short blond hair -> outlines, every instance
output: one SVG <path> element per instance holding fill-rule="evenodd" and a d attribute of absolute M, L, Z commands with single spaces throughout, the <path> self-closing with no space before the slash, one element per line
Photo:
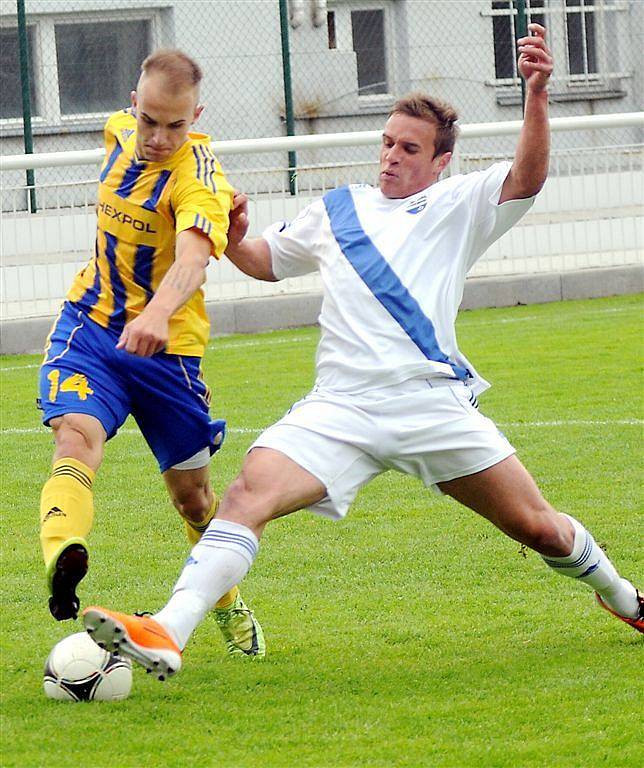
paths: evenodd
<path fill-rule="evenodd" d="M 413 92 L 396 101 L 388 116 L 399 113 L 425 120 L 436 126 L 435 157 L 453 151 L 454 146 L 459 132 L 456 122 L 458 118 L 457 112 L 451 105 L 420 92 Z"/>
<path fill-rule="evenodd" d="M 189 88 L 198 88 L 203 76 L 200 66 L 184 52 L 178 49 L 161 49 L 154 52 L 144 60 L 141 66 L 141 75 L 148 75 L 155 72 L 163 74 L 170 91 L 174 93 Z"/>

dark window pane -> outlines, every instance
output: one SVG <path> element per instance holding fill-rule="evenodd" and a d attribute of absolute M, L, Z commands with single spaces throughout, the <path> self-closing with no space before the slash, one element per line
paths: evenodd
<path fill-rule="evenodd" d="M 128 104 L 130 91 L 134 88 L 138 79 L 140 63 L 149 54 L 149 21 L 111 22 L 55 25 L 55 31 L 61 110 L 64 115 L 112 111 Z"/>
<path fill-rule="evenodd" d="M 351 11 L 353 48 L 357 55 L 358 87 L 360 95 L 383 93 L 387 92 L 385 57 L 384 14 L 383 10 Z"/>
<path fill-rule="evenodd" d="M 585 19 L 587 52 L 588 72 L 595 73 L 598 71 L 596 56 L 595 23 L 595 16 L 594 12 L 588 12 L 584 14 Z"/>
<path fill-rule="evenodd" d="M 18 28 L 5 28 L 0 30 L 0 119 L 23 117 L 22 100 Z M 35 94 L 33 56 L 33 48 L 34 28 L 27 27 L 31 113 L 36 115 L 34 92 Z"/>
<path fill-rule="evenodd" d="M 514 61 L 516 54 L 512 31 L 512 23 L 510 15 L 492 16 L 495 68 L 495 75 L 497 79 L 514 77 Z M 495 0 L 492 4 L 493 10 L 506 9 L 510 7 L 507 0 Z"/>
<path fill-rule="evenodd" d="M 539 12 L 539 8 L 540 9 L 544 7 L 544 0 L 530 0 L 528 9 L 529 15 L 529 22 L 539 24 L 545 27 L 545 15 Z"/>
<path fill-rule="evenodd" d="M 327 14 L 328 49 L 337 49 L 336 30 L 335 12 L 330 10 Z"/>
<path fill-rule="evenodd" d="M 584 72 L 582 30 L 581 13 L 566 13 L 567 40 L 568 44 L 568 56 L 569 70 L 570 74 L 580 74 Z M 579 6 L 581 0 L 566 0 L 566 6 Z"/>
<path fill-rule="evenodd" d="M 570 74 L 581 74 L 597 72 L 594 11 L 566 13 L 566 18 L 568 49 L 568 61 Z M 566 7 L 581 7 L 585 4 L 583 0 L 566 0 Z M 587 67 L 584 62 L 584 44 L 586 49 Z"/>

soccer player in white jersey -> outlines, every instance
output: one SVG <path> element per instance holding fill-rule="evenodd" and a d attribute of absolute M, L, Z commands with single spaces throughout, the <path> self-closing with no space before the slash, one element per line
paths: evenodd
<path fill-rule="evenodd" d="M 489 386 L 457 348 L 454 325 L 466 274 L 487 247 L 521 218 L 546 180 L 549 151 L 547 85 L 553 66 L 543 26 L 530 24 L 531 36 L 519 40 L 519 69 L 527 84 L 524 122 L 513 163 L 496 163 L 485 171 L 438 180 L 450 160 L 456 134 L 454 109 L 416 93 L 396 103 L 384 128 L 378 189 L 359 184 L 334 190 L 304 209 L 291 224 L 280 223 L 256 239 L 245 239 L 248 226 L 245 197 L 238 195 L 229 233 L 228 257 L 247 273 L 268 281 L 319 270 L 324 284 L 316 383 L 312 391 L 252 444 L 240 474 L 226 492 L 216 516 L 192 552 L 167 605 L 153 617 L 127 615 L 92 606 L 84 612 L 85 626 L 97 643 L 131 657 L 163 678 L 181 668 L 181 652 L 193 631 L 222 593 L 245 577 L 257 553 L 259 537 L 268 521 L 305 507 L 333 518 L 343 518 L 359 488 L 389 468 L 417 476 L 479 513 L 512 538 L 537 551 L 553 570 L 592 586 L 601 606 L 644 633 L 644 600 L 632 584 L 620 575 L 580 521 L 554 510 L 543 497 L 506 438 L 476 409 L 475 396 Z"/>

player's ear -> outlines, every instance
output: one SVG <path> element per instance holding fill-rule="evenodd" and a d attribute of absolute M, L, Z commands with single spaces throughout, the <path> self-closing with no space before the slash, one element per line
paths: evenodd
<path fill-rule="evenodd" d="M 452 152 L 446 152 L 440 156 L 437 170 L 439 175 L 443 172 L 448 165 L 452 158 Z"/>
<path fill-rule="evenodd" d="M 130 94 L 131 103 L 132 109 L 135 113 L 137 106 L 137 95 L 136 90 L 132 90 Z"/>
<path fill-rule="evenodd" d="M 197 104 L 194 111 L 193 122 L 192 120 L 193 123 L 197 121 L 203 112 L 205 107 L 201 104 Z"/>

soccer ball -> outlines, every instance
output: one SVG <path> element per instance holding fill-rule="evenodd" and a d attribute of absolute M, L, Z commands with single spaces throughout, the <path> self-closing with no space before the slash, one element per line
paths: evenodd
<path fill-rule="evenodd" d="M 100 648 L 92 640 L 86 632 L 80 632 L 66 637 L 55 645 L 46 661 L 43 682 L 46 696 L 53 699 L 72 701 L 113 701 L 125 699 L 129 694 L 132 682 L 132 670 L 130 661 Z"/>

